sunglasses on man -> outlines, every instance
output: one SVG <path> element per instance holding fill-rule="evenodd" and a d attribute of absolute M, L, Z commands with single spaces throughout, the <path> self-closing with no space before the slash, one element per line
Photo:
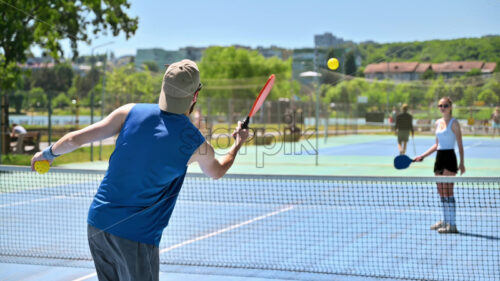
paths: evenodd
<path fill-rule="evenodd" d="M 437 106 L 440 108 L 448 108 L 449 106 L 449 104 L 441 104 Z"/>

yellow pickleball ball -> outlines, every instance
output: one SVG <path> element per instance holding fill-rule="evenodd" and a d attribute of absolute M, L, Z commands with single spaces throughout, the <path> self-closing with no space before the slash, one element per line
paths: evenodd
<path fill-rule="evenodd" d="M 327 63 L 329 69 L 334 70 L 336 70 L 339 66 L 339 61 L 335 58 L 330 58 Z"/>
<path fill-rule="evenodd" d="M 35 171 L 40 174 L 44 174 L 48 172 L 50 168 L 50 164 L 49 161 L 45 160 L 40 160 L 42 161 L 36 161 L 34 165 Z"/>

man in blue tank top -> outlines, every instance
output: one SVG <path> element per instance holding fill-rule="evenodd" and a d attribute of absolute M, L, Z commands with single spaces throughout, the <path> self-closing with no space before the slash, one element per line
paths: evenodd
<path fill-rule="evenodd" d="M 159 244 L 163 230 L 167 225 L 173 210 L 187 170 L 187 165 L 193 162 L 198 162 L 203 172 L 214 179 L 222 177 L 232 165 L 241 146 L 248 136 L 248 130 L 241 129 L 241 121 L 233 133 L 235 142 L 229 152 L 220 159 L 216 159 L 214 150 L 188 118 L 196 103 L 201 86 L 198 66 L 188 59 L 169 65 L 164 75 L 158 104 L 127 104 L 117 109 L 101 121 L 80 130 L 66 134 L 58 141 L 32 158 L 32 169 L 36 161 L 43 160 L 53 161 L 56 157 L 74 150 L 86 143 L 97 141 L 118 134 L 115 149 L 109 160 L 109 166 L 90 207 L 88 215 L 88 240 L 99 280 L 159 280 Z"/>

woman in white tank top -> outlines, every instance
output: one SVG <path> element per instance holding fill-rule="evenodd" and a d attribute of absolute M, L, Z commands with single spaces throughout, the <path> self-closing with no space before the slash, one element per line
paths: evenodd
<path fill-rule="evenodd" d="M 464 152 L 461 131 L 459 124 L 452 116 L 452 100 L 448 97 L 444 97 L 439 101 L 438 106 L 443 117 L 436 121 L 436 143 L 432 146 L 423 154 L 415 158 L 415 161 L 420 161 L 437 150 L 437 154 L 434 167 L 434 172 L 436 176 L 455 176 L 459 169 L 461 174 L 465 173 L 464 158 Z M 436 230 L 440 233 L 458 233 L 455 220 L 456 214 L 456 204 L 453 192 L 453 183 L 438 183 L 437 188 L 441 199 L 444 218 L 431 226 L 431 230 Z M 456 144 L 458 144 L 460 159 L 460 163 L 458 166 L 454 149 Z"/>

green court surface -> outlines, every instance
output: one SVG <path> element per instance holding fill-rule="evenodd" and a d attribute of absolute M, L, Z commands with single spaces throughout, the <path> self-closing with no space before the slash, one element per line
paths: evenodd
<path fill-rule="evenodd" d="M 246 146 L 241 149 L 235 163 L 230 169 L 229 173 L 246 174 L 278 174 L 309 175 L 338 175 L 393 176 L 433 176 L 434 154 L 420 163 L 413 163 L 408 169 L 402 170 L 393 169 L 393 159 L 398 153 L 396 137 L 391 135 L 350 135 L 343 136 L 330 137 L 325 141 L 324 137 L 318 140 L 319 156 L 314 155 L 316 140 L 312 138 L 295 143 L 275 143 L 264 146 Z M 496 176 L 500 175 L 500 139 L 493 139 L 489 137 L 464 137 L 466 176 L 483 177 Z M 435 136 L 415 136 L 415 149 L 418 155 L 424 152 L 435 142 Z M 107 162 L 89 162 L 63 165 L 65 167 L 83 169 L 107 169 Z M 202 172 L 196 163 L 189 166 L 188 172 Z M 415 156 L 411 140 L 407 149 L 407 154 L 411 157 Z M 220 149 L 215 152 L 219 158 L 228 150 Z"/>

